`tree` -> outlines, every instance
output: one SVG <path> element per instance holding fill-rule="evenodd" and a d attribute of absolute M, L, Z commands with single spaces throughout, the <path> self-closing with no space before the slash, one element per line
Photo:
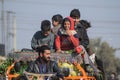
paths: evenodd
<path fill-rule="evenodd" d="M 109 73 L 114 72 L 120 73 L 119 70 L 120 72 L 120 67 L 119 62 L 120 64 L 120 59 L 119 59 L 115 57 L 115 51 L 117 50 L 112 47 L 110 47 L 110 46 L 107 42 L 103 42 L 102 43 L 101 38 L 96 38 L 98 39 L 90 39 L 90 47 L 92 47 L 92 48 L 96 54 L 97 57 L 102 60 L 104 69 L 106 75 L 109 75 Z"/>
<path fill-rule="evenodd" d="M 120 74 L 120 58 L 116 58 L 115 61 L 116 70 L 117 74 Z"/>

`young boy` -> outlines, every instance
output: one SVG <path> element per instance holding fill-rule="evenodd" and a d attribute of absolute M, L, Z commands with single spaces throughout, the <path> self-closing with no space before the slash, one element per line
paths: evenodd
<path fill-rule="evenodd" d="M 53 16 L 52 19 L 52 24 L 53 26 L 52 31 L 56 36 L 58 31 L 58 30 L 61 26 L 62 21 L 63 19 L 62 15 L 58 14 L 57 14 Z"/>
<path fill-rule="evenodd" d="M 36 50 L 36 48 L 41 46 L 44 45 L 48 45 L 51 49 L 52 50 L 53 49 L 54 39 L 54 34 L 51 33 L 51 24 L 49 20 L 43 20 L 41 23 L 41 31 L 37 31 L 33 36 L 33 37 L 31 41 L 31 46 L 33 50 Z"/>
<path fill-rule="evenodd" d="M 78 34 L 79 40 L 81 42 L 80 45 L 83 45 L 85 48 L 86 50 L 89 44 L 89 37 L 88 36 L 85 28 L 84 25 L 81 24 L 81 22 L 80 17 L 81 17 L 79 9 L 73 9 L 70 13 L 70 18 L 71 16 L 74 20 L 75 24 L 75 29 Z"/>

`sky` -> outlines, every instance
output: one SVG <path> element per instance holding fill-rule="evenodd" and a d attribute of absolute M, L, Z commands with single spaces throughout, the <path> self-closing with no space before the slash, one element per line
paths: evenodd
<path fill-rule="evenodd" d="M 105 41 L 109 43 L 111 47 L 116 48 L 120 48 L 120 0 L 4 0 L 4 4 L 5 22 L 7 26 L 7 11 L 11 11 L 15 13 L 15 14 L 10 14 L 10 27 L 9 29 L 10 33 L 13 33 L 13 16 L 15 15 L 16 17 L 16 23 L 17 29 L 16 27 L 17 37 L 17 50 L 21 50 L 23 48 L 30 48 L 31 50 L 31 40 L 33 36 L 36 31 L 40 30 L 40 27 L 41 21 L 46 19 L 51 20 L 52 16 L 56 14 L 60 14 L 64 17 L 69 16 L 71 10 L 75 8 L 79 9 L 81 13 L 81 19 L 87 20 L 91 22 L 92 27 L 89 29 L 88 30 L 88 34 L 89 38 L 101 38 L 103 42 L 104 41 Z M 120 53 L 119 49 L 116 53 L 116 57 L 120 57 Z M 0 16 L 1 14 L 1 9 L 2 11 L 1 4 L 1 0 L 0 1 Z M 14 39 L 13 38 L 10 34 L 10 40 Z M 0 31 L 0 38 L 1 36 L 1 30 Z M 13 46 L 12 43 L 11 41 L 11 45 Z M 1 43 L 1 38 L 0 41 Z M 1 24 L 0 27 L 1 28 Z"/>

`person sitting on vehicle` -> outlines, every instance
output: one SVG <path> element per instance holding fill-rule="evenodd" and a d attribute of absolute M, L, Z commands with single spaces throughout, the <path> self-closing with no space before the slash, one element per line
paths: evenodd
<path fill-rule="evenodd" d="M 31 63 L 26 70 L 26 71 L 30 73 L 45 74 L 56 74 L 56 75 L 59 79 L 56 80 L 63 80 L 63 76 L 56 62 L 55 61 L 51 61 L 50 58 L 51 53 L 50 48 L 46 45 L 44 45 L 40 47 L 37 47 L 38 56 L 39 56 L 36 60 Z M 47 80 L 46 78 L 45 80 Z"/>
<path fill-rule="evenodd" d="M 60 53 L 64 51 L 74 50 L 75 49 L 79 46 L 79 42 L 77 33 L 74 29 L 74 22 L 72 18 L 71 17 L 67 17 L 63 19 L 63 22 L 61 27 L 58 31 L 58 33 L 56 37 L 55 42 L 56 52 Z"/>
<path fill-rule="evenodd" d="M 59 53 L 63 53 L 68 52 L 69 53 L 70 52 L 71 53 L 71 57 L 74 59 L 77 59 L 79 64 L 84 63 L 86 70 L 88 66 L 89 67 L 90 62 L 89 57 L 84 47 L 85 46 L 80 45 L 80 42 L 79 41 L 77 32 L 74 30 L 74 22 L 72 18 L 71 17 L 67 17 L 63 19 L 63 22 L 61 27 L 58 31 L 58 33 L 55 40 L 56 52 Z"/>
<path fill-rule="evenodd" d="M 81 17 L 79 9 L 73 9 L 72 11 L 71 9 L 70 16 L 71 17 L 74 19 L 75 25 L 75 29 L 78 34 L 79 42 L 80 40 L 80 45 L 83 45 L 85 47 L 86 51 L 89 44 L 89 37 L 88 36 L 85 28 L 84 25 L 81 24 L 81 19 L 80 21 Z"/>
<path fill-rule="evenodd" d="M 61 26 L 63 18 L 61 14 L 55 14 L 57 15 L 53 15 L 52 19 L 52 23 L 53 27 L 51 30 L 51 31 L 54 35 L 54 39 L 56 36 L 58 31 Z M 55 41 L 54 44 L 53 48 L 55 49 Z"/>
<path fill-rule="evenodd" d="M 63 18 L 62 15 L 58 14 L 57 14 L 53 16 L 52 19 L 52 26 L 53 24 L 52 32 L 55 34 L 53 35 L 57 35 L 58 30 L 61 26 Z"/>
<path fill-rule="evenodd" d="M 37 31 L 34 35 L 31 41 L 31 46 L 33 50 L 36 50 L 37 47 L 44 45 L 48 45 L 51 49 L 52 50 L 53 49 L 54 41 L 54 35 L 55 34 L 51 33 L 51 24 L 49 20 L 43 20 L 41 23 L 41 31 Z"/>
<path fill-rule="evenodd" d="M 71 9 L 70 16 L 71 17 L 72 17 L 74 21 L 75 25 L 74 27 L 76 32 L 77 32 L 80 43 L 79 45 L 81 45 L 83 47 L 84 51 L 84 52 L 83 56 L 82 54 L 83 60 L 85 64 L 86 71 L 90 72 L 86 69 L 89 68 L 90 64 L 89 66 L 90 62 L 89 57 L 87 52 L 86 51 L 88 47 L 89 43 L 89 37 L 88 37 L 86 29 L 84 23 L 83 25 L 83 20 L 81 24 L 81 15 L 79 9 L 73 9 L 72 11 Z M 84 49 L 84 48 L 85 48 L 86 49 Z"/>

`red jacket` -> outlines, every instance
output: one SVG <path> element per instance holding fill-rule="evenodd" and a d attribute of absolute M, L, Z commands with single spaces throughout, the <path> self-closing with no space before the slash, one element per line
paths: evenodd
<path fill-rule="evenodd" d="M 79 42 L 77 33 L 73 35 L 70 36 L 66 34 L 65 29 L 64 30 L 63 25 L 58 31 L 58 35 L 56 37 L 55 41 L 55 45 L 57 50 L 60 49 L 64 51 L 70 50 L 76 48 L 78 45 L 79 47 Z M 70 17 L 65 17 L 68 18 L 70 20 L 71 24 L 70 30 L 74 30 L 74 22 L 72 18 Z M 63 21 L 64 23 L 64 20 Z"/>

